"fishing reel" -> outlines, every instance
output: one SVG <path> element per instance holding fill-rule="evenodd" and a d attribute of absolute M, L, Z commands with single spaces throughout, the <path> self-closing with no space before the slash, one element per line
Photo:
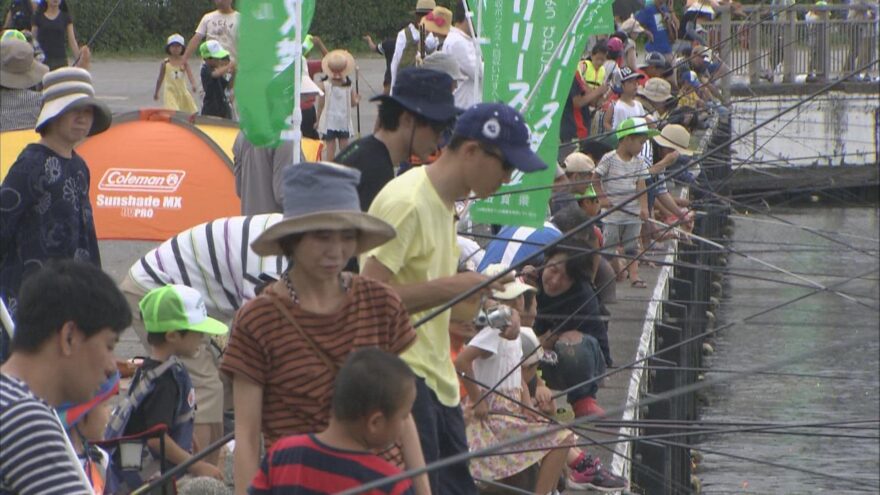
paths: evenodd
<path fill-rule="evenodd" d="M 490 327 L 498 329 L 504 329 L 511 323 L 512 315 L 511 309 L 508 306 L 500 305 L 491 310 L 487 313 L 482 309 L 474 320 L 475 325 L 479 328 L 486 327 Z"/>

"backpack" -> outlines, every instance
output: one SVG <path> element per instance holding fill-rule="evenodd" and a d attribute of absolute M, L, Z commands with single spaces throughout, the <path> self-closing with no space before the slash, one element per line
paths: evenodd
<path fill-rule="evenodd" d="M 144 372 L 136 384 L 112 411 L 110 420 L 104 434 L 104 439 L 112 439 L 122 437 L 133 413 L 154 390 L 156 380 L 168 371 L 172 372 L 182 392 L 192 387 L 188 374 L 184 366 L 176 357 L 173 356 L 155 368 Z M 145 443 L 141 447 L 141 459 L 142 467 L 138 469 L 125 468 L 119 461 L 118 446 L 105 449 L 113 461 L 108 469 L 106 485 L 109 493 L 126 492 L 140 487 L 144 482 L 142 474 L 152 472 L 158 465 L 159 460 L 153 459 Z M 179 442 L 178 438 L 174 438 L 173 429 L 183 426 L 184 434 L 188 431 L 190 439 L 192 435 L 193 408 L 176 417 L 173 425 L 169 425 L 168 434 L 175 442 Z M 189 429 L 185 427 L 189 422 Z M 186 450 L 186 446 L 180 445 Z"/>
<path fill-rule="evenodd" d="M 398 67 L 398 71 L 399 71 L 405 68 L 417 65 L 417 57 L 419 50 L 420 42 L 416 40 L 409 25 L 404 28 L 406 43 L 403 53 L 402 52 Z"/>

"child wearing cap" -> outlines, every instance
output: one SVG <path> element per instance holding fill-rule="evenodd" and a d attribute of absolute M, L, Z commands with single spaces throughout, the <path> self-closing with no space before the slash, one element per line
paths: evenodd
<path fill-rule="evenodd" d="M 188 373 L 179 360 L 178 356 L 192 356 L 198 351 L 205 335 L 222 335 L 228 332 L 225 324 L 207 316 L 205 304 L 199 292 L 184 285 L 166 285 L 152 290 L 142 299 L 139 306 L 151 351 L 133 378 L 127 399 L 130 403 L 141 400 L 128 412 L 124 402 L 114 410 L 107 437 L 116 436 L 115 432 L 121 429 L 125 436 L 136 435 L 162 424 L 168 427 L 164 440 L 166 461 L 173 465 L 181 464 L 190 458 L 194 450 L 193 440 L 195 393 Z M 157 437 L 146 441 L 145 459 L 150 459 L 138 473 L 124 472 L 121 477 L 129 488 L 135 487 L 158 472 L 160 441 Z M 222 479 L 223 475 L 216 466 L 200 460 L 189 467 L 189 474 Z M 139 387 L 147 387 L 148 392 L 140 398 Z"/>
<path fill-rule="evenodd" d="M 623 67 L 620 69 L 621 81 L 621 92 L 619 98 L 613 104 L 609 110 L 605 115 L 604 124 L 605 131 L 608 132 L 615 130 L 625 119 L 632 117 L 642 117 L 647 113 L 641 103 L 635 99 L 639 86 L 638 80 L 645 78 L 643 74 L 634 71 L 628 67 Z"/>
<path fill-rule="evenodd" d="M 323 432 L 283 437 L 274 444 L 265 456 L 248 492 L 253 495 L 267 495 L 281 493 L 333 494 L 400 473 L 400 469 L 375 454 L 388 448 L 399 438 L 410 415 L 416 394 L 414 374 L 399 357 L 376 348 L 363 348 L 352 353 L 345 362 L 335 379 L 332 400 L 332 410 L 328 426 Z M 410 478 L 382 486 L 381 493 L 410 495 L 414 493 Z"/>
<path fill-rule="evenodd" d="M 196 83 L 187 61 L 183 58 L 184 46 L 184 38 L 179 34 L 175 33 L 167 38 L 165 50 L 169 56 L 162 61 L 153 97 L 156 102 L 159 98 L 159 91 L 164 85 L 163 100 L 165 108 L 192 114 L 197 113 L 198 109 L 192 95 L 186 88 L 186 80 L 188 80 L 194 93 L 196 89 Z"/>
<path fill-rule="evenodd" d="M 232 119 L 232 109 L 227 95 L 227 91 L 230 85 L 234 67 L 230 60 L 230 53 L 215 40 L 210 40 L 200 44 L 199 51 L 204 60 L 200 73 L 201 82 L 204 94 L 202 111 L 202 115 Z"/>

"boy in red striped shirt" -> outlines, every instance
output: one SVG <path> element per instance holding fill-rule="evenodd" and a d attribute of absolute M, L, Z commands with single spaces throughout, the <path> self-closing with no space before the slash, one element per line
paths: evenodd
<path fill-rule="evenodd" d="M 409 417 L 416 395 L 415 376 L 407 365 L 397 356 L 375 348 L 365 348 L 352 353 L 338 374 L 334 384 L 331 419 L 328 428 L 321 433 L 286 437 L 277 441 L 266 455 L 248 491 L 252 495 L 270 495 L 332 494 L 400 473 L 399 469 L 374 453 L 387 448 L 399 439 L 405 420 Z M 369 495 L 413 495 L 410 479 L 406 479 L 365 492 Z"/>

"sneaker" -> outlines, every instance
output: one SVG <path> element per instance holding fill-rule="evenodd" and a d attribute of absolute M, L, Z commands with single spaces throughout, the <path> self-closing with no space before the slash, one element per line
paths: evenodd
<path fill-rule="evenodd" d="M 592 416 L 596 418 L 603 418 L 605 415 L 605 410 L 598 405 L 595 398 L 590 396 L 577 400 L 572 406 L 576 417 Z"/>
<path fill-rule="evenodd" d="M 627 483 L 625 479 L 614 475 L 605 469 L 598 458 L 593 458 L 582 452 L 578 458 L 573 464 L 572 469 L 567 480 L 567 488 L 574 490 L 591 490 L 603 492 L 615 492 L 627 489 Z"/>

